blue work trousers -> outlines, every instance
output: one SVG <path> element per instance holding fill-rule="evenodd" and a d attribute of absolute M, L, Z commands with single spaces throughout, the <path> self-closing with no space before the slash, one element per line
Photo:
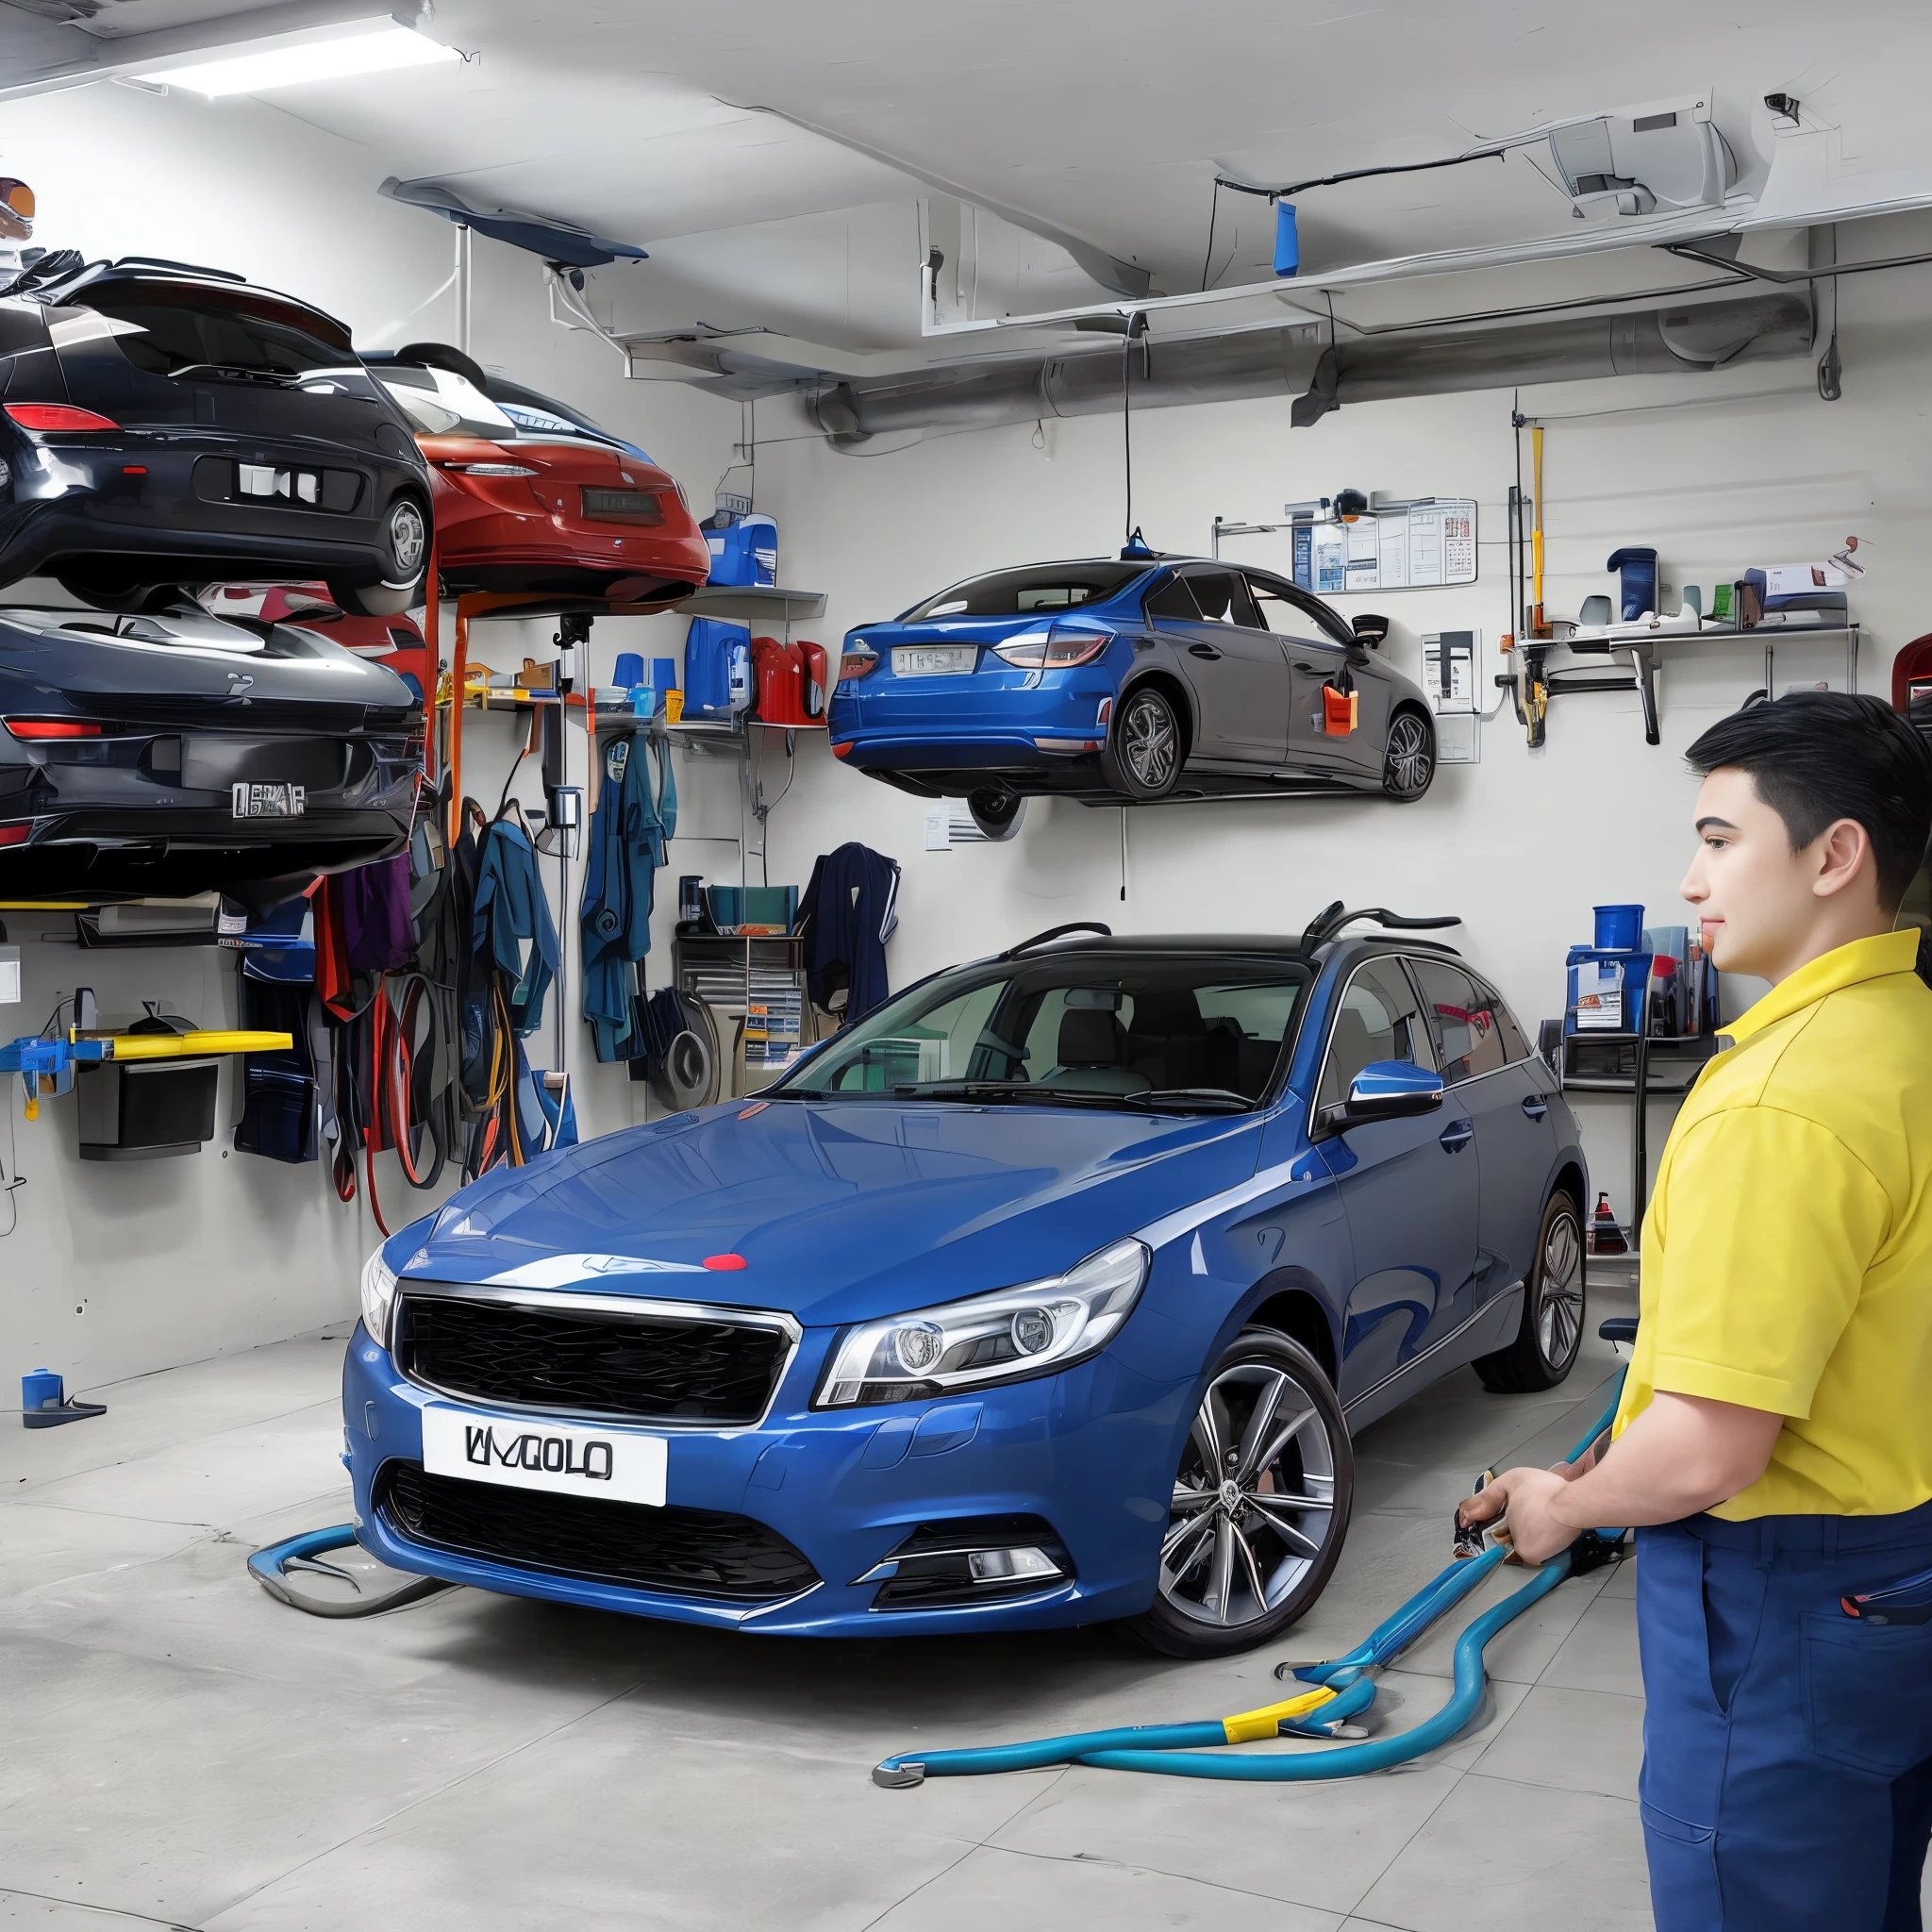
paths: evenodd
<path fill-rule="evenodd" d="M 1646 1707 L 1641 1796 L 1656 1926 L 1668 1932 L 1920 1932 L 1922 1874 L 1932 1827 L 1932 1625 L 1875 1624 L 1846 1616 L 1840 1598 L 1932 1569 L 1932 1504 L 1887 1517 L 1781 1516 L 1731 1524 L 1707 1515 L 1638 1531 L 1637 1604 Z"/>

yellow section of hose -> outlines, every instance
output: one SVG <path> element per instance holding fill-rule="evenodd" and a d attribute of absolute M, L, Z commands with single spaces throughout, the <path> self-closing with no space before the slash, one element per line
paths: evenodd
<path fill-rule="evenodd" d="M 1292 1699 L 1224 1718 L 1222 1722 L 1228 1744 L 1276 1738 L 1280 1721 L 1303 1716 L 1334 1700 L 1339 1693 L 1324 1686 L 1312 1689 Z"/>

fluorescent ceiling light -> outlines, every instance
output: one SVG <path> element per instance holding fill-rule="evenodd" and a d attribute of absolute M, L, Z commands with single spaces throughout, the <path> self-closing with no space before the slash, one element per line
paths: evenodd
<path fill-rule="evenodd" d="M 144 72 L 133 76 L 144 82 L 189 88 L 211 98 L 236 93 L 253 93 L 285 86 L 387 72 L 460 59 L 458 52 L 384 16 L 350 23 L 323 36 L 276 36 L 242 49 L 190 63 Z"/>

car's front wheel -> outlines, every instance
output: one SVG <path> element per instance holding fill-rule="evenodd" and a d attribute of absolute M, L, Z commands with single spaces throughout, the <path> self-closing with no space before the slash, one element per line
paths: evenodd
<path fill-rule="evenodd" d="M 332 577 L 327 584 L 331 598 L 349 614 L 369 617 L 396 617 L 423 602 L 430 542 L 429 511 L 414 497 L 402 494 L 393 500 L 384 517 L 382 534 L 384 578 L 378 585 L 363 586 Z"/>
<path fill-rule="evenodd" d="M 1585 1289 L 1584 1246 L 1580 1206 L 1568 1192 L 1557 1191 L 1546 1204 L 1538 1236 L 1537 1259 L 1526 1283 L 1523 1317 L 1516 1337 L 1503 1349 L 1476 1359 L 1474 1366 L 1479 1378 L 1491 1392 L 1535 1392 L 1557 1386 L 1566 1378 L 1576 1359 L 1583 1331 Z"/>
<path fill-rule="evenodd" d="M 1353 1452 L 1341 1404 L 1320 1365 L 1307 1349 L 1272 1329 L 1249 1328 L 1237 1337 L 1215 1365 L 1191 1424 L 1173 1487 L 1170 1519 L 1162 1540 L 1155 1604 L 1124 1627 L 1152 1649 L 1175 1657 L 1205 1657 L 1241 1653 L 1276 1636 L 1302 1616 L 1324 1589 L 1342 1546 L 1352 1501 Z"/>
<path fill-rule="evenodd" d="M 1159 687 L 1145 683 L 1129 693 L 1117 709 L 1101 755 L 1103 774 L 1111 791 L 1136 802 L 1153 802 L 1170 794 L 1179 776 L 1184 756 L 1183 728 L 1174 702 Z"/>

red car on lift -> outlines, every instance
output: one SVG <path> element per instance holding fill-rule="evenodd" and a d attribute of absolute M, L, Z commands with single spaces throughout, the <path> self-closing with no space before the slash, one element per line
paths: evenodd
<path fill-rule="evenodd" d="M 455 349 L 429 343 L 363 359 L 409 420 L 431 470 L 439 570 L 445 591 L 525 594 L 635 613 L 661 610 L 691 594 L 708 576 L 708 548 L 677 482 L 643 452 L 587 423 L 579 413 L 494 376 Z"/>

